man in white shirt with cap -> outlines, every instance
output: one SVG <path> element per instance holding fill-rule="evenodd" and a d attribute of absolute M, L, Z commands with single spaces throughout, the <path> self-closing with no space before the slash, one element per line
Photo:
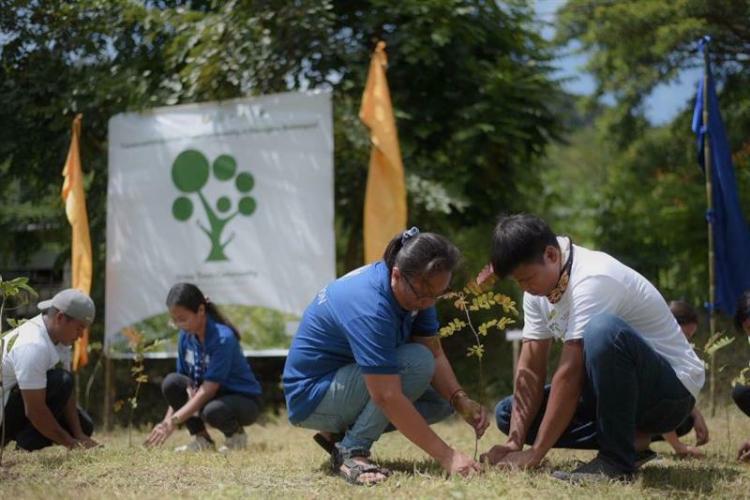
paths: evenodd
<path fill-rule="evenodd" d="M 17 448 L 31 452 L 57 443 L 69 449 L 95 447 L 99 444 L 90 438 L 93 428 L 90 417 L 77 406 L 70 369 L 71 351 L 70 347 L 93 321 L 95 314 L 95 305 L 90 297 L 77 289 L 67 289 L 58 293 L 52 299 L 38 303 L 38 307 L 42 312 L 6 335 L 2 360 L 2 382 L 4 391 L 3 411 L 0 415 L 0 420 L 5 428 L 5 439 L 2 446 L 11 441 L 16 441 Z"/>

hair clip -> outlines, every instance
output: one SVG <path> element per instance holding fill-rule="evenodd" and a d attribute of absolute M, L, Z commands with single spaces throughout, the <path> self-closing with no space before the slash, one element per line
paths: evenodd
<path fill-rule="evenodd" d="M 401 239 L 401 244 L 404 245 L 406 241 L 415 236 L 420 232 L 418 228 L 414 226 L 409 229 L 402 232 Z"/>

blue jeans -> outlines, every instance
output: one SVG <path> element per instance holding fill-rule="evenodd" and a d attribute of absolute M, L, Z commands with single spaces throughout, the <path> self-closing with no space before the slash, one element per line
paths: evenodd
<path fill-rule="evenodd" d="M 394 429 L 388 419 L 371 399 L 361 369 L 355 364 L 350 364 L 339 369 L 325 395 L 311 415 L 297 425 L 301 427 L 327 432 L 338 433 L 345 432 L 345 436 L 337 446 L 344 455 L 354 452 L 367 452 L 382 433 Z M 453 413 L 453 409 L 448 402 L 433 389 L 430 384 L 434 373 L 435 361 L 432 352 L 425 346 L 415 343 L 408 343 L 398 348 L 397 353 L 403 394 L 414 403 L 415 408 L 430 425 L 444 419 Z"/>
<path fill-rule="evenodd" d="M 633 472 L 636 453 L 634 445 L 636 431 L 654 435 L 670 432 L 685 424 L 695 403 L 695 399 L 679 380 L 668 361 L 656 352 L 642 337 L 620 318 L 610 315 L 598 315 L 591 319 L 583 334 L 586 379 L 575 414 L 554 447 L 580 449 L 598 449 L 600 456 L 625 472 Z M 509 396 L 498 403 L 496 410 L 497 425 L 504 434 L 509 433 L 513 398 Z M 546 387 L 542 407 L 529 428 L 526 439 L 526 444 L 534 444 L 544 414 L 550 387 Z"/>

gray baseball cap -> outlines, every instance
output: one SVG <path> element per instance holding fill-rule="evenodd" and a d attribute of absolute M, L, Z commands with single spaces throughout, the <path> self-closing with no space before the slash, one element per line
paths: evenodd
<path fill-rule="evenodd" d="M 89 325 L 93 322 L 95 315 L 95 305 L 92 299 L 83 292 L 77 289 L 70 288 L 59 292 L 52 299 L 40 302 L 37 306 L 40 310 L 44 311 L 52 307 L 75 319 L 85 322 Z"/>

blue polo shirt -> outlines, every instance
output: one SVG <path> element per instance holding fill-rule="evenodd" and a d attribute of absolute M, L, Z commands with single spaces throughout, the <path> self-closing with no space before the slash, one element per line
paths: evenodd
<path fill-rule="evenodd" d="M 239 342 L 234 333 L 228 326 L 215 322 L 210 316 L 206 321 L 205 341 L 202 345 L 196 336 L 180 329 L 178 344 L 177 372 L 188 376 L 199 386 L 204 380 L 218 383 L 222 392 L 236 393 L 257 396 L 262 393 L 261 387 L 254 375 L 248 362 L 244 356 Z"/>
<path fill-rule="evenodd" d="M 380 261 L 355 270 L 331 283 L 321 290 L 305 311 L 298 330 L 292 342 L 284 369 L 283 381 L 289 419 L 293 423 L 302 422 L 312 413 L 326 393 L 337 370 L 355 362 L 365 374 L 399 374 L 397 348 L 411 340 L 412 335 L 433 337 L 439 329 L 435 307 L 420 311 L 407 311 L 399 305 L 391 289 L 389 272 L 384 262 Z"/>

